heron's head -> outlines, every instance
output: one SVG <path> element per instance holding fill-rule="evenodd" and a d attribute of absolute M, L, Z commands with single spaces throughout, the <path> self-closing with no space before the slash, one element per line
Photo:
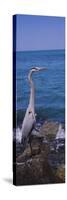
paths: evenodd
<path fill-rule="evenodd" d="M 44 70 L 48 70 L 47 69 L 46 67 L 33 67 L 31 70 L 31 72 L 36 72 Z"/>

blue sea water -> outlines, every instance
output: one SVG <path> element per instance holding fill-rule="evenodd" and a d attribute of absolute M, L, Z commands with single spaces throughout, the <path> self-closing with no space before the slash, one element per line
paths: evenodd
<path fill-rule="evenodd" d="M 17 119 L 17 123 L 21 123 L 22 121 L 29 102 L 30 91 L 30 87 L 28 81 L 28 75 L 29 71 L 32 67 L 37 66 L 41 67 L 46 66 L 48 70 L 47 71 L 43 71 L 36 73 L 33 74 L 33 79 L 36 89 L 36 94 L 35 107 L 37 115 L 37 120 L 42 120 L 42 121 L 47 119 L 50 120 L 50 119 L 53 120 L 57 121 L 62 122 L 64 123 L 65 109 L 65 51 L 63 50 L 45 50 L 43 51 L 34 51 L 16 52 L 16 105 Z"/>

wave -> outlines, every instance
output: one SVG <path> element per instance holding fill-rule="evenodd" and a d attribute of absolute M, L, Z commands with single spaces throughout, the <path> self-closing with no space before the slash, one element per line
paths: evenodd
<path fill-rule="evenodd" d="M 39 107 L 35 109 L 37 114 L 37 122 L 41 122 L 40 123 L 45 121 L 46 120 L 50 120 L 57 121 L 63 123 L 65 122 L 65 110 L 63 106 L 63 108 L 59 107 L 61 108 L 55 108 L 51 107 L 53 108 L 49 107 L 45 108 L 41 107 L 39 109 Z M 16 121 L 17 127 L 19 125 L 20 127 L 22 123 L 25 115 L 26 109 L 20 109 L 22 110 L 18 110 L 16 113 Z"/>

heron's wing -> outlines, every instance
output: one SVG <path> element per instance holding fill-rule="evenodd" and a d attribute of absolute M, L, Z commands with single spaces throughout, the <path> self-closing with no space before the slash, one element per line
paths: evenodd
<path fill-rule="evenodd" d="M 28 108 L 25 115 L 22 126 L 22 137 L 27 137 L 28 135 L 31 131 L 35 123 L 35 116 L 34 118 L 32 112 L 29 113 L 29 108 Z"/>

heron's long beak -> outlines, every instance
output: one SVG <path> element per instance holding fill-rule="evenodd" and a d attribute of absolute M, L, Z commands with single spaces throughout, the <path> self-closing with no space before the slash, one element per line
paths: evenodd
<path fill-rule="evenodd" d="M 43 67 L 39 69 L 39 71 L 43 70 L 47 70 L 47 68 L 45 67 Z"/>

